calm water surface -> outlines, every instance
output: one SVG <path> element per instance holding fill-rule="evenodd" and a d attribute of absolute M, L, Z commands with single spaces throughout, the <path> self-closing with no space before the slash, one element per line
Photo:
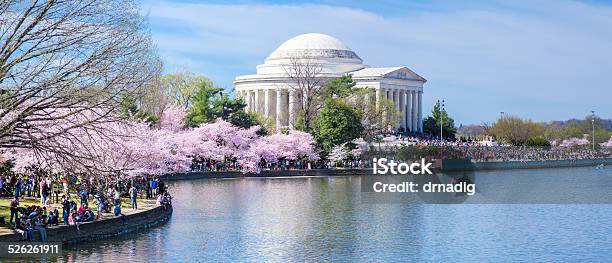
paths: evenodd
<path fill-rule="evenodd" d="M 130 262 L 273 261 L 472 261 L 496 262 L 513 260 L 524 261 L 593 261 L 608 262 L 612 256 L 612 205 L 561 205 L 525 204 L 502 205 L 490 204 L 436 205 L 420 204 L 368 204 L 361 201 L 360 177 L 319 177 L 315 178 L 251 178 L 220 180 L 197 180 L 169 182 L 174 198 L 174 214 L 167 224 L 142 233 L 117 239 L 89 243 L 65 249 L 66 254 L 60 261 L 81 262 Z M 555 169 L 520 171 L 521 175 L 533 174 L 533 180 L 548 180 L 552 177 L 563 175 L 581 176 L 594 191 L 600 193 L 611 190 L 612 168 L 596 171 L 592 168 Z"/>

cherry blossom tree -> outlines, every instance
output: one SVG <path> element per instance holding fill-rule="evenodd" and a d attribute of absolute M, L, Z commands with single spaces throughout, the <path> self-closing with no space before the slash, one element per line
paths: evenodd
<path fill-rule="evenodd" d="M 589 142 L 587 139 L 581 138 L 570 138 L 562 141 L 559 145 L 561 147 L 577 147 L 584 146 L 589 144 Z"/>
<path fill-rule="evenodd" d="M 312 160 L 317 160 L 318 156 L 314 150 L 314 138 L 309 133 L 291 130 L 286 134 L 279 133 L 268 136 L 262 137 L 253 144 L 253 149 L 258 156 L 267 161 L 275 161 L 282 158 L 289 160 L 296 160 L 302 157 Z"/>
<path fill-rule="evenodd" d="M 40 147 L 17 147 L 5 149 L 2 156 L 14 162 L 16 171 L 26 173 L 31 166 L 55 173 L 68 174 L 85 173 L 103 178 L 120 176 L 125 179 L 135 176 L 186 172 L 191 168 L 194 159 L 224 162 L 234 162 L 242 172 L 259 172 L 261 161 L 276 162 L 280 160 L 297 160 L 302 159 L 315 160 L 319 157 L 314 151 L 314 139 L 310 134 L 298 131 L 261 137 L 257 135 L 258 125 L 247 129 L 235 126 L 219 118 L 215 123 L 207 123 L 195 128 L 185 128 L 183 124 L 185 113 L 181 108 L 170 106 L 163 111 L 159 125 L 151 125 L 145 122 L 133 119 L 126 119 L 73 128 L 68 135 L 54 136 L 52 141 L 44 144 L 58 148 L 48 151 Z M 72 122 L 63 121 L 51 126 L 45 127 L 47 133 L 60 133 Z M 33 141 L 50 140 L 43 137 Z M 61 154 L 62 150 L 71 154 Z M 79 115 L 74 118 L 84 118 Z"/>
<path fill-rule="evenodd" d="M 117 121 L 116 113 L 123 97 L 135 94 L 156 79 L 160 71 L 160 61 L 156 56 L 138 6 L 132 1 L 109 0 L 57 1 L 12 1 L 0 1 L 0 150 L 5 151 L 18 148 L 32 149 L 31 154 L 41 161 L 48 164 L 65 162 L 65 166 L 88 166 L 96 156 L 89 153 L 99 148 L 90 147 L 101 138 L 115 137 L 107 129 L 109 123 Z"/>

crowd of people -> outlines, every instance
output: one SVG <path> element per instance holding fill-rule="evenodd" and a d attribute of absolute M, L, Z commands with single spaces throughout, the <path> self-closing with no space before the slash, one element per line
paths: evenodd
<path fill-rule="evenodd" d="M 263 160 L 258 165 L 264 170 L 275 170 L 298 169 L 304 169 L 321 168 L 324 163 L 316 161 L 298 160 L 279 160 L 276 162 L 267 162 Z M 198 161 L 193 163 L 190 170 L 200 172 L 214 172 L 237 171 L 242 171 L 243 169 L 235 162 L 230 160 L 226 161 L 205 160 L 203 161 Z"/>
<path fill-rule="evenodd" d="M 533 161 L 556 160 L 577 160 L 584 159 L 607 158 L 612 158 L 612 151 L 609 149 L 594 150 L 586 149 L 577 149 L 565 147 L 546 147 L 542 148 L 538 147 L 528 147 L 520 146 L 516 147 L 504 146 L 479 146 L 475 147 L 459 146 L 455 146 L 454 148 L 461 151 L 462 155 L 476 162 L 503 161 Z"/>
<path fill-rule="evenodd" d="M 593 150 L 587 147 L 563 147 L 559 146 L 545 147 L 541 147 L 488 145 L 480 141 L 468 139 L 441 141 L 437 137 L 417 136 L 400 136 L 396 137 L 397 141 L 406 145 L 412 145 L 418 147 L 425 147 L 430 146 L 445 147 L 456 150 L 452 152 L 457 156 L 449 156 L 446 158 L 468 158 L 475 162 L 506 161 L 534 161 L 557 160 L 573 160 L 603 158 L 612 158 L 612 148 L 604 148 Z"/>
<path fill-rule="evenodd" d="M 164 182 L 158 177 L 140 177 L 124 180 L 117 178 L 107 178 L 103 180 L 90 176 L 62 176 L 56 177 L 49 175 L 34 175 L 30 176 L 4 175 L 0 177 L 0 196 L 5 197 L 11 197 L 9 226 L 21 232 L 24 240 L 32 241 L 34 231 L 38 231 L 42 242 L 47 240 L 46 226 L 64 224 L 78 226 L 82 223 L 103 219 L 105 212 L 122 218 L 124 224 L 128 223 L 125 215 L 122 211 L 122 197 L 130 198 L 130 205 L 133 210 L 138 209 L 138 198 L 155 199 L 157 205 L 166 205 L 171 204 L 171 197 Z M 25 206 L 20 203 L 25 199 L 39 201 L 38 205 Z"/>

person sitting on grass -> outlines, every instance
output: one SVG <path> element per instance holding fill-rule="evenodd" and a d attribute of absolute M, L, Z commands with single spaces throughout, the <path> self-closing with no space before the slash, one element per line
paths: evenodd
<path fill-rule="evenodd" d="M 87 209 L 81 218 L 81 221 L 84 222 L 94 221 L 95 220 L 95 216 L 93 212 L 89 209 Z"/>
<path fill-rule="evenodd" d="M 36 230 L 40 232 L 40 237 L 42 242 L 46 242 L 47 240 L 47 233 L 46 231 L 44 218 L 43 214 L 39 214 L 34 220 L 34 230 Z"/>
<path fill-rule="evenodd" d="M 74 200 L 70 200 L 70 211 L 74 210 L 75 212 L 77 209 L 77 205 L 75 201 Z"/>
<path fill-rule="evenodd" d="M 34 230 L 30 219 L 26 219 L 24 216 L 23 220 L 21 220 L 22 225 L 21 227 L 23 230 L 22 236 L 24 241 L 32 241 L 33 239 L 33 230 Z"/>
<path fill-rule="evenodd" d="M 82 204 L 77 211 L 77 216 L 82 216 L 85 212 L 87 208 L 87 205 L 86 204 Z"/>
<path fill-rule="evenodd" d="M 77 221 L 77 219 L 76 221 L 77 215 L 76 210 L 71 210 L 70 217 L 69 215 L 68 221 L 69 225 L 76 225 Z"/>
<path fill-rule="evenodd" d="M 57 208 L 54 208 L 54 210 L 50 212 L 48 216 L 47 217 L 47 224 L 50 225 L 58 225 L 59 223 L 59 213 Z"/>

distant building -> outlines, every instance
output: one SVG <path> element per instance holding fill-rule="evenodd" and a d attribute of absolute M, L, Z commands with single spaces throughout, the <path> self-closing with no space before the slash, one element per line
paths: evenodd
<path fill-rule="evenodd" d="M 295 81 L 288 68 L 294 66 L 296 61 L 308 61 L 318 66 L 317 76 L 328 80 L 336 78 L 346 74 L 351 74 L 356 83 L 356 87 L 368 87 L 376 90 L 376 98 L 369 98 L 374 106 L 383 98 L 389 99 L 401 111 L 401 117 L 397 124 L 396 128 L 406 128 L 411 131 L 422 132 L 422 96 L 425 79 L 406 67 L 389 67 L 375 68 L 365 65 L 359 56 L 336 38 L 323 34 L 311 33 L 297 36 L 286 41 L 267 57 L 263 64 L 257 66 L 257 74 L 238 76 L 234 82 L 237 95 L 245 99 L 248 111 L 253 111 L 275 120 L 277 127 L 293 127 L 299 102 Z"/>

